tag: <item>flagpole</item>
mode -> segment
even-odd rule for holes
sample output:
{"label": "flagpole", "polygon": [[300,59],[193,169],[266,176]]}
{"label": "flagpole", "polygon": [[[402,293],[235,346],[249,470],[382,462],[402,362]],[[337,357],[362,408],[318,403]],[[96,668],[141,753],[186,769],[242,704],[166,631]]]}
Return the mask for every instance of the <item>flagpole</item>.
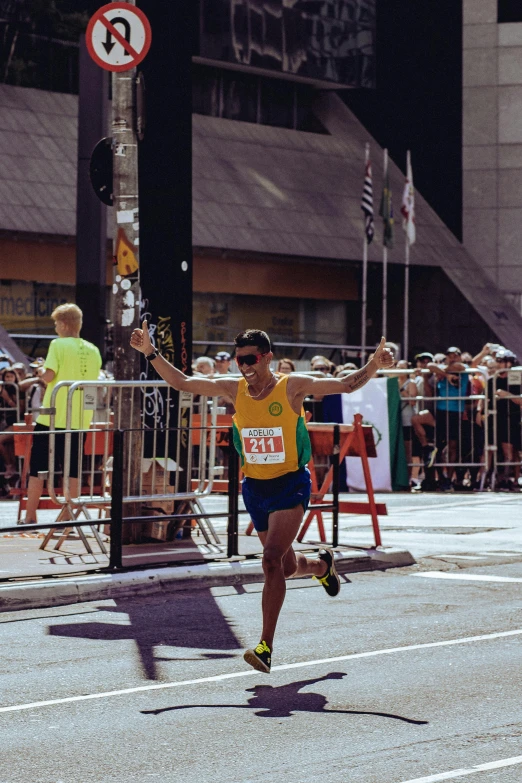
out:
{"label": "flagpole", "polygon": [[404,320],[403,343],[404,358],[408,359],[409,345],[409,314],[410,292],[410,260],[411,246],[416,242],[415,217],[415,202],[413,182],[413,175],[411,165],[411,154],[409,149],[407,153],[405,186],[404,186],[401,210],[403,217],[403,228],[405,232],[405,260],[404,283]]}
{"label": "flagpole", "polygon": [[[405,359],[408,359],[409,344],[409,304],[410,282],[410,239],[408,230],[405,231],[405,261],[404,284],[404,320],[403,343],[403,355]],[[407,177],[409,177],[410,167],[411,167],[410,150],[407,150]]]}
{"label": "flagpole", "polygon": [[[382,335],[386,336],[387,330],[387,276],[388,254],[388,249],[385,243],[383,241],[383,267],[382,300]],[[385,183],[388,171],[388,151],[386,147],[384,150],[384,181]]]}
{"label": "flagpole", "polygon": [[[362,280],[362,290],[361,294],[362,298],[361,307],[361,366],[364,366],[366,360],[367,318],[367,285],[368,263],[368,239],[365,231],[363,234],[363,257]],[[370,146],[368,142],[365,147],[365,171],[369,160],[370,150]]]}
{"label": "flagpole", "polygon": [[406,235],[405,256],[404,289],[404,320],[403,343],[403,355],[406,360],[408,358],[409,344],[409,290],[410,282],[409,284],[410,270],[410,244],[409,239]]}

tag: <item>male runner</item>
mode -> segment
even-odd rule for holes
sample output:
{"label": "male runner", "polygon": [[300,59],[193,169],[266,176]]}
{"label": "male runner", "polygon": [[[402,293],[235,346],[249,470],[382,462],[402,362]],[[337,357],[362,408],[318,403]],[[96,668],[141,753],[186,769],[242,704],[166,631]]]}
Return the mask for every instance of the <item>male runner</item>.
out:
{"label": "male runner", "polygon": [[335,569],[333,553],[327,550],[313,560],[293,550],[292,544],[297,535],[310,499],[311,482],[307,464],[312,454],[304,417],[303,404],[304,396],[348,393],[360,388],[381,368],[393,367],[393,355],[385,346],[384,337],[372,358],[363,368],[344,378],[319,378],[298,374],[284,375],[274,374],[270,366],[273,356],[270,339],[264,331],[248,329],[235,337],[235,356],[242,378],[226,378],[208,379],[187,376],[164,359],[152,346],[146,320],[142,329],[134,329],[130,345],[145,355],[161,377],[175,389],[201,395],[226,397],[234,406],[234,443],[240,455],[244,476],[242,491],[244,501],[263,546],[263,568],[265,579],[262,600],[263,625],[260,644],[244,653],[244,659],[257,670],[270,673],[275,627],[285,598],[285,578],[315,576],[331,597],[337,595],[340,589],[340,581]]}

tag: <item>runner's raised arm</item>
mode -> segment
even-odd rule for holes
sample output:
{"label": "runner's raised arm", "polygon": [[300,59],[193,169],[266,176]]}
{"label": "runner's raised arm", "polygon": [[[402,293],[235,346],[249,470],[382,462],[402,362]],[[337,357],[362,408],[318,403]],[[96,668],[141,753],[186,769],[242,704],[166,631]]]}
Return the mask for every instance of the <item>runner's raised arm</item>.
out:
{"label": "runner's raised arm", "polygon": [[188,376],[168,362],[152,345],[149,334],[147,321],[143,320],[142,327],[134,329],[130,340],[130,345],[145,356],[160,376],[164,380],[177,391],[185,391],[206,396],[223,396],[235,401],[238,384],[238,379],[212,379]]}
{"label": "runner's raised arm", "polygon": [[392,352],[385,346],[386,338],[382,337],[380,344],[372,357],[365,366],[342,378],[318,378],[296,373],[291,375],[288,384],[288,393],[294,404],[300,405],[304,397],[310,394],[317,395],[329,395],[353,392],[363,387],[370,379],[374,377],[379,369],[390,369],[394,364],[394,358]]}

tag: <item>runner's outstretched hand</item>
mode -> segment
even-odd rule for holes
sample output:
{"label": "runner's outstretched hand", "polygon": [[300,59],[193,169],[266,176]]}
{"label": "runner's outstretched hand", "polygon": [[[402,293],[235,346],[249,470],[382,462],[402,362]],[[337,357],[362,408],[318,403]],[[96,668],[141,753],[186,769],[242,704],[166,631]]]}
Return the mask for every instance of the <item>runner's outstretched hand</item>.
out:
{"label": "runner's outstretched hand", "polygon": [[149,334],[147,321],[145,319],[142,323],[142,328],[137,328],[133,330],[130,341],[130,345],[138,351],[146,355],[152,353],[153,349]]}
{"label": "runner's outstretched hand", "polygon": [[379,345],[372,358],[376,363],[379,369],[391,369],[395,363],[394,355],[390,349],[385,347],[386,338],[383,336]]}

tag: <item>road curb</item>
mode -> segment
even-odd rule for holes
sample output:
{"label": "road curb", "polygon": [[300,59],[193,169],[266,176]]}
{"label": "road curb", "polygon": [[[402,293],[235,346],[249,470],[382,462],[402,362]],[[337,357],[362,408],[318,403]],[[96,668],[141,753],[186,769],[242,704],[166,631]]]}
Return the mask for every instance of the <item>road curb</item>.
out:
{"label": "road curb", "polygon": [[[0,612],[41,608],[99,600],[172,592],[177,590],[198,589],[263,581],[263,573],[260,558],[235,561],[218,562],[180,566],[164,566],[153,569],[137,570],[72,577],[63,577],[0,585]],[[340,574],[352,573],[413,565],[415,561],[410,552],[394,548],[382,548],[366,550],[335,551],[336,568]]]}

